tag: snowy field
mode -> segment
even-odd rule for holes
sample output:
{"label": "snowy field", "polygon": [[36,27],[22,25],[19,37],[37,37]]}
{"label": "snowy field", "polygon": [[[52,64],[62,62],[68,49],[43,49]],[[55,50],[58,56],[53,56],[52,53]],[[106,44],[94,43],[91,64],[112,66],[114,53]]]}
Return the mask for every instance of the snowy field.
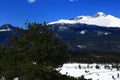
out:
{"label": "snowy field", "polygon": [[83,76],[85,76],[83,77],[87,79],[98,80],[120,80],[120,69],[119,71],[120,65],[118,65],[117,64],[118,68],[114,68],[116,65],[114,64],[90,64],[76,63],[67,63],[65,64],[60,68],[57,68],[57,70],[59,70],[61,74],[75,77],[76,78]]}

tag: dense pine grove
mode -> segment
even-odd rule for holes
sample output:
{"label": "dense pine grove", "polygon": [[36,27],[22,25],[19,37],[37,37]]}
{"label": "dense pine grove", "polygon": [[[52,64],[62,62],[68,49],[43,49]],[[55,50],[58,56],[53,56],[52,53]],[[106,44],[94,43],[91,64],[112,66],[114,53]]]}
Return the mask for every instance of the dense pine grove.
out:
{"label": "dense pine grove", "polygon": [[67,59],[68,62],[72,62],[85,63],[105,63],[114,64],[112,63],[119,64],[120,62],[120,53],[118,52],[111,52],[97,51],[91,51],[87,50],[73,51],[69,50],[68,53],[70,53],[66,55],[70,58]]}

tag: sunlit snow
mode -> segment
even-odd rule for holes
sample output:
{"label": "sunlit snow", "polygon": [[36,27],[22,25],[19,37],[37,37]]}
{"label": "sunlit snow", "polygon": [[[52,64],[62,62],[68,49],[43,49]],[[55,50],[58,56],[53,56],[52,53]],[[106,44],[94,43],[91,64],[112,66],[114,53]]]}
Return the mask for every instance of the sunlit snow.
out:
{"label": "sunlit snow", "polygon": [[1,29],[0,32],[9,31],[11,31],[11,29],[7,28],[9,29]]}
{"label": "sunlit snow", "polygon": [[87,79],[98,80],[120,80],[120,70],[114,68],[113,69],[111,64],[90,64],[76,63],[67,63],[63,65],[62,68],[58,68],[57,70],[59,70],[62,75],[65,75],[72,76],[76,78],[83,76]]}
{"label": "sunlit snow", "polygon": [[120,18],[115,17],[111,15],[107,15],[102,12],[97,12],[95,15],[91,16],[79,16],[73,19],[62,19],[54,22],[48,23],[51,24],[60,24],[58,23],[63,24],[73,24],[80,23],[84,24],[95,25],[109,27],[120,27]]}

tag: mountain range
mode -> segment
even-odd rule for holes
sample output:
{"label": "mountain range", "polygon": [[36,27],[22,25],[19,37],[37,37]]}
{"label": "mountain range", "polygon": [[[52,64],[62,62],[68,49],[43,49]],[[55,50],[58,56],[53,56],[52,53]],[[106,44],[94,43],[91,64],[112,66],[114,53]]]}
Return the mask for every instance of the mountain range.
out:
{"label": "mountain range", "polygon": [[62,19],[54,22],[48,23],[51,24],[78,24],[78,23],[82,24],[95,25],[100,26],[113,27],[120,27],[120,19],[111,15],[106,15],[105,13],[101,12],[97,12],[97,13],[91,16],[78,16],[74,18],[68,19],[64,20],[66,19]]}
{"label": "mountain range", "polygon": [[[91,16],[78,16],[74,18],[67,19],[63,19],[53,22],[51,22],[47,24],[50,30],[51,29],[54,33],[54,37],[57,37],[62,39],[63,43],[67,44],[70,50],[78,50],[76,51],[83,50],[93,50],[111,52],[120,52],[120,19],[114,16],[110,15],[106,15],[105,13],[101,12],[97,12],[97,13]],[[17,30],[16,30],[17,28],[9,24],[6,24],[0,27],[0,44],[4,44],[9,42],[9,39],[12,34],[18,34]]]}

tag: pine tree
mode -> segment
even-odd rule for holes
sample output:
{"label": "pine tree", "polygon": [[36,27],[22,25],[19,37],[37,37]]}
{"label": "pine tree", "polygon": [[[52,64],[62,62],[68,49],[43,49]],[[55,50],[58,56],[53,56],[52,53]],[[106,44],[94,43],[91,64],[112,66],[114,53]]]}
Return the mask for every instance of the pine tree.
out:
{"label": "pine tree", "polygon": [[2,78],[4,75],[5,79],[6,80],[13,80],[13,78],[18,77],[19,79],[20,80],[45,80],[45,78],[49,78],[50,76],[49,72],[50,73],[54,70],[55,70],[56,67],[60,67],[65,61],[65,56],[64,52],[67,47],[64,45],[62,43],[60,39],[56,39],[53,35],[52,31],[51,31],[44,22],[43,26],[42,24],[32,23],[33,24],[28,23],[27,25],[27,29],[19,29],[20,34],[16,36],[17,35],[12,36],[11,41],[11,45],[5,49],[5,51],[4,56],[0,59],[2,60],[1,62],[3,70],[2,69],[1,74]]}

